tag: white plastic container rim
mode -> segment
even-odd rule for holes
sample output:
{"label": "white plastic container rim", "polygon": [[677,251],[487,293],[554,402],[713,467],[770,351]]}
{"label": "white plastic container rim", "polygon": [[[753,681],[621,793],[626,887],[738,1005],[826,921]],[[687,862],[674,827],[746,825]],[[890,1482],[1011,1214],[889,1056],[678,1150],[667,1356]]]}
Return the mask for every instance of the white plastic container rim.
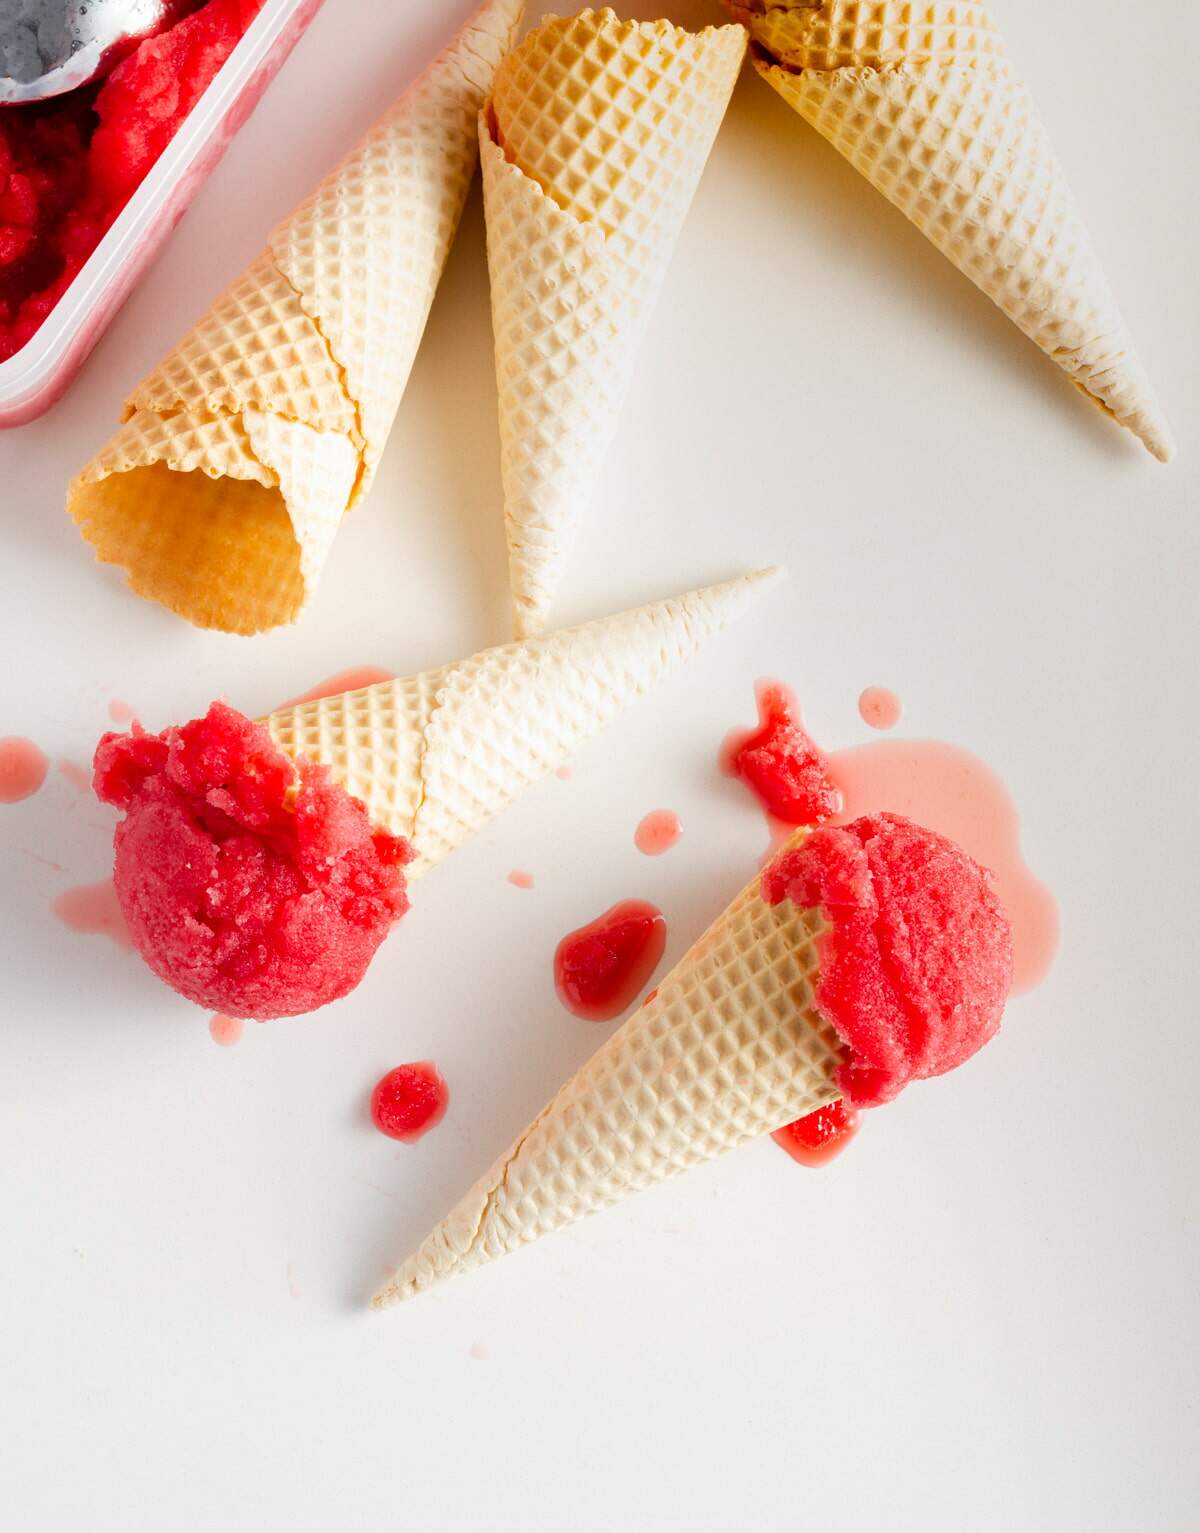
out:
{"label": "white plastic container rim", "polygon": [[19,351],[0,365],[0,408],[9,413],[40,393],[72,343],[76,333],[146,237],[170,189],[186,177],[226,113],[253,78],[292,19],[311,0],[268,0],[172,139],[33,338]]}

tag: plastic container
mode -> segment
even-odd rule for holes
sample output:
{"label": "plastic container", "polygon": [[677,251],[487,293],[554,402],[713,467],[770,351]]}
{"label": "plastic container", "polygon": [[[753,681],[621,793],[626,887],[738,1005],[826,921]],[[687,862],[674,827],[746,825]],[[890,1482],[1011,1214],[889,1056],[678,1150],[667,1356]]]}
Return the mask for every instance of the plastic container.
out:
{"label": "plastic container", "polygon": [[33,338],[21,350],[0,365],[0,427],[20,426],[48,410],[67,388],[91,350],[159,250],[321,6],[324,0],[268,0],[153,167]]}

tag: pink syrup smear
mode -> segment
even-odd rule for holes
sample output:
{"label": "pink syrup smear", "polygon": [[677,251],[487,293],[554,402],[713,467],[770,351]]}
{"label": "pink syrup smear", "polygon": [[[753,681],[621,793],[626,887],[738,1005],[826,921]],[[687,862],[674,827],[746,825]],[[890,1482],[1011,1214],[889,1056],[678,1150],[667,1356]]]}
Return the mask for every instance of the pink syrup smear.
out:
{"label": "pink syrup smear", "polygon": [[295,707],[313,701],[347,692],[351,692],[394,679],[396,673],[372,666],[358,666],[335,674],[319,682],[307,691],[280,704],[280,709]]}
{"label": "pink syrup smear", "polygon": [[112,878],[93,884],[77,886],[67,889],[53,901],[52,910],[59,920],[72,931],[83,934],[98,934],[106,936],[122,949],[131,950],[133,945],[118,900]]}
{"label": "pink syrup smear", "polygon": [[490,1353],[488,1346],[481,1342],[476,1342],[471,1345],[468,1352],[469,1357],[474,1360],[485,1361],[489,1359]]}
{"label": "pink syrup smear", "polygon": [[1014,968],[1012,995],[1028,992],[1044,977],[1052,962],[1060,938],[1057,904],[1049,889],[1031,874],[1020,856],[1018,812],[1003,782],[985,762],[960,747],[928,739],[879,741],[833,753],[828,758],[831,778],[842,792],[844,803],[836,824],[887,809],[949,837],[995,876],[995,887],[1013,928]]}
{"label": "pink syrup smear", "polygon": [[230,1047],[240,1042],[243,1035],[243,1023],[241,1019],[231,1017],[218,1013],[210,1018],[208,1026],[212,1041],[222,1047]]}
{"label": "pink syrup smear", "polygon": [[22,854],[39,864],[59,873],[65,873],[69,870],[63,865],[27,848],[22,848]]}
{"label": "pink syrup smear", "polygon": [[671,849],[678,841],[682,832],[681,822],[676,814],[668,810],[656,810],[646,815],[637,826],[634,836],[635,845],[639,851],[648,856],[659,856]]}
{"label": "pink syrup smear", "polygon": [[113,699],[108,706],[109,715],[112,721],[119,724],[132,722],[136,717],[136,712],[130,704],[120,699]]}
{"label": "pink syrup smear", "polygon": [[568,780],[571,778],[573,769],[569,766],[561,766],[556,771],[556,776],[561,780]]}
{"label": "pink syrup smear", "polygon": [[630,899],[615,904],[596,919],[562,938],[554,955],[555,986],[563,1006],[574,1015],[589,1021],[610,1021],[628,1008],[657,967],[665,949],[667,930],[662,912],[648,902]]}
{"label": "pink syrup smear", "polygon": [[58,770],[67,782],[79,792],[90,792],[92,783],[92,775],[89,769],[69,760],[63,759],[58,764]]}
{"label": "pink syrup smear", "polygon": [[535,881],[533,873],[519,869],[513,869],[507,876],[507,881],[513,886],[523,890],[533,889]]}
{"label": "pink syrup smear", "polygon": [[47,756],[31,741],[22,737],[8,737],[0,740],[0,803],[10,804],[19,802],[35,794],[44,782],[48,768]]}
{"label": "pink syrup smear", "polygon": [[891,691],[883,687],[873,686],[863,690],[858,700],[859,715],[870,727],[880,730],[886,730],[894,727],[901,717],[902,708],[899,698]]}

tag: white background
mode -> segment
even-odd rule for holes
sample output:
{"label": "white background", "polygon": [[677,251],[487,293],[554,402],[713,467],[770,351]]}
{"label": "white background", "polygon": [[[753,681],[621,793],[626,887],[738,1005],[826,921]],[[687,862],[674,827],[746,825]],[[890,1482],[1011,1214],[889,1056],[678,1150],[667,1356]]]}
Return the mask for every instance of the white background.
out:
{"label": "white background", "polygon": [[[0,1039],[0,1516],[20,1530],[427,1529],[1190,1529],[1196,1527],[1200,1242],[1196,1220],[1197,512],[1197,11],[1169,0],[1076,0],[997,0],[1181,442],[1167,470],[1076,396],[1053,366],[751,74],[742,79],[685,231],[558,615],[576,621],[781,559],[792,579],[695,663],[427,881],[358,993],[326,1014],[250,1029],[238,1048],[214,1048],[203,1017],[102,938],[68,934],[48,910],[62,887],[107,873],[111,822],[56,774],[37,798],[0,812],[4,1017]],[[873,1119],[842,1163],[812,1174],[759,1144],[382,1318],[363,1309],[367,1294],[599,1040],[553,998],[549,957],[560,934],[627,894],[662,904],[675,957],[744,880],[764,842],[760,816],[713,765],[722,732],[751,718],[751,682],[765,672],[793,682],[817,739],[834,748],[868,739],[854,703],[865,684],[891,685],[906,704],[902,731],[961,742],[1000,770],[1021,808],[1026,858],[1062,901],[1062,953],[1041,989],[1012,1003],[999,1040],[953,1079],[917,1088]],[[116,695],[155,727],[196,714],[219,692],[251,714],[351,664],[415,670],[506,639],[506,586],[482,220],[473,194],[372,501],[341,532],[316,605],[299,628],[250,641],[192,631],[97,568],[62,512],[65,480],[105,439],[122,397],[468,10],[467,4],[330,0],[163,256],[51,415],[0,440],[2,732],[32,735],[55,757],[85,762]],[[416,1147],[397,1147],[369,1128],[364,1097],[384,1068],[435,1056],[454,1093],[447,1121]],[[639,857],[630,837],[642,813],[665,804],[684,817],[685,839],[658,862]],[[716,4],[676,0],[677,20],[717,20]],[[536,873],[532,893],[504,882],[514,865]]]}

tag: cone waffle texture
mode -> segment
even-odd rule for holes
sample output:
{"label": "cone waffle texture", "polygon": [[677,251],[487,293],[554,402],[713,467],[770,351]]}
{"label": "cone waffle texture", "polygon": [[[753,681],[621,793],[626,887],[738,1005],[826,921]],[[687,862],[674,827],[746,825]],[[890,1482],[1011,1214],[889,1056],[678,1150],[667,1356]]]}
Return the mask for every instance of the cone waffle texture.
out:
{"label": "cone waffle texture", "polygon": [[770,0],[725,0],[730,12],[751,29],[758,72],[1062,368],[1081,391],[1141,439],[1152,454],[1165,462],[1174,452],[1171,434],[1129,336],[1034,102],[1013,71],[988,6],[979,3],[911,3],[907,0],[829,0],[815,4]]}
{"label": "cone waffle texture", "polygon": [[796,1119],[841,1095],[833,1081],[844,1054],[836,1033],[816,1009],[813,995],[819,964],[820,912],[764,903],[757,877],[671,972],[648,1001],[593,1055],[374,1299],[379,1308],[414,1296],[444,1278],[465,1272]]}
{"label": "cone waffle texture", "polygon": [[478,112],[518,23],[522,0],[488,0],[458,36],[303,204],[273,234],[266,249],[129,398],[120,431],[72,483],[67,507],[102,561],[124,565],[133,589],[203,626],[250,634],[295,620],[311,596],[342,516],[369,488],[408,377],[474,169]]}
{"label": "cone waffle texture", "polygon": [[328,765],[335,780],[364,803],[375,824],[409,840],[417,851],[410,878],[442,859],[511,802],[524,788],[563,764],[574,751],[737,616],[779,573],[764,571],[580,627],[490,650],[455,665],[281,710],[264,721],[274,738],[289,755]]}
{"label": "cone waffle texture", "polygon": [[745,53],[745,31],[729,26],[693,34],[665,22],[624,22],[606,10],[546,20],[500,66],[491,100],[479,123],[495,345],[505,505],[516,635],[538,633],[545,625],[575,526],[594,488],[632,372],[640,341]]}

